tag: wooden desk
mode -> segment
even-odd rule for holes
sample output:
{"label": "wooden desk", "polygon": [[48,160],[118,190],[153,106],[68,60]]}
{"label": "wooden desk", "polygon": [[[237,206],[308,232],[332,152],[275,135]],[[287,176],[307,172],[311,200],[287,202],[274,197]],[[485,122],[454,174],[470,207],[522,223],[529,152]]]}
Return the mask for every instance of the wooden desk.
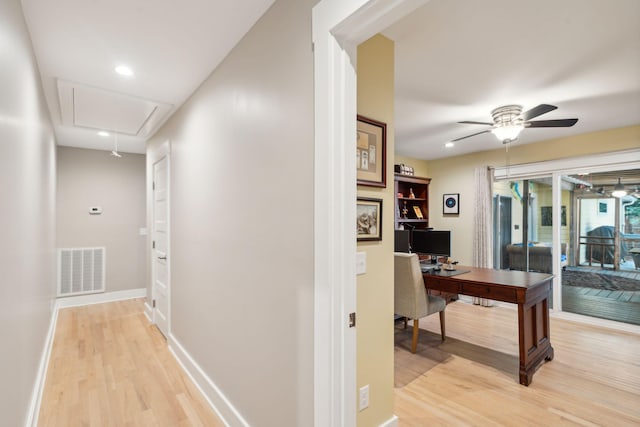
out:
{"label": "wooden desk", "polygon": [[548,301],[552,286],[552,275],[541,273],[529,273],[520,271],[500,270],[461,266],[457,266],[458,271],[468,270],[468,272],[453,276],[447,276],[448,272],[443,270],[439,273],[423,273],[426,288],[436,290],[513,303],[518,305],[519,353],[519,382],[526,386],[530,384],[536,368],[543,360],[553,360],[554,352],[550,342],[549,323],[549,305]]}

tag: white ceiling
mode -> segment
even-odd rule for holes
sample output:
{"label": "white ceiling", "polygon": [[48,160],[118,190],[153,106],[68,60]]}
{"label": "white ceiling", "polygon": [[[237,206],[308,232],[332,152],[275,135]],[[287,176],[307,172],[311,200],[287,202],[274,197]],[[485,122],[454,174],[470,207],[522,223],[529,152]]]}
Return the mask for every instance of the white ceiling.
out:
{"label": "white ceiling", "polygon": [[[556,129],[525,129],[518,140],[519,144],[640,123],[640,0],[538,0],[534,1],[492,0],[434,0],[383,33],[396,41],[396,152],[412,157],[430,159],[501,147],[492,134],[484,134],[458,142],[452,150],[443,148],[446,141],[482,130],[482,126],[456,124],[461,120],[490,121],[490,110],[503,104],[521,104],[526,110],[544,102],[560,108],[538,119],[580,118],[575,127]],[[22,0],[59,145],[112,150],[115,136],[97,137],[96,127],[119,131],[119,151],[144,153],[146,136],[151,135],[198,87],[271,4],[274,0],[244,0],[240,8],[235,0],[91,0]],[[135,71],[133,79],[114,74],[114,66],[125,63]],[[58,88],[67,85],[84,97],[76,105]],[[129,115],[111,107],[128,100],[120,109],[133,112]],[[141,129],[135,137],[132,130]]]}
{"label": "white ceiling", "polygon": [[[115,142],[113,131],[107,139],[96,134],[99,127],[118,132],[118,149],[124,152],[145,153],[145,141],[197,88],[275,0],[243,0],[240,8],[236,0],[191,0],[184,2],[172,0],[22,0],[25,18],[30,31],[47,101],[53,119],[58,145],[111,150]],[[136,75],[128,78],[115,73],[113,68],[123,63],[131,67]],[[59,92],[60,80],[63,86],[74,86],[70,93]]]}
{"label": "white ceiling", "polygon": [[390,27],[384,34],[395,41],[395,92],[395,136],[396,152],[413,158],[433,159],[466,153],[499,148],[503,145],[490,132],[457,142],[453,148],[445,148],[445,142],[488,128],[484,126],[456,123],[465,120],[491,122],[490,110],[501,105],[520,104],[527,110],[543,103],[555,105],[559,108],[533,120],[579,118],[578,124],[570,128],[542,129],[525,129],[514,144],[522,144],[606,129],[640,124],[640,0],[547,0],[525,1],[503,0],[432,0],[415,13]]}

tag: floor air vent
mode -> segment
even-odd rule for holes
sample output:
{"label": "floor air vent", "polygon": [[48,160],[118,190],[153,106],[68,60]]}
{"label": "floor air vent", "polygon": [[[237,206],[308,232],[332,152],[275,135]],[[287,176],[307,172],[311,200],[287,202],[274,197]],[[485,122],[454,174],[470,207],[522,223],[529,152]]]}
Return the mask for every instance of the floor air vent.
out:
{"label": "floor air vent", "polygon": [[59,269],[58,284],[58,296],[66,296],[91,293],[104,292],[105,282],[105,265],[106,247],[96,247],[94,248],[59,248],[58,253],[58,265]]}

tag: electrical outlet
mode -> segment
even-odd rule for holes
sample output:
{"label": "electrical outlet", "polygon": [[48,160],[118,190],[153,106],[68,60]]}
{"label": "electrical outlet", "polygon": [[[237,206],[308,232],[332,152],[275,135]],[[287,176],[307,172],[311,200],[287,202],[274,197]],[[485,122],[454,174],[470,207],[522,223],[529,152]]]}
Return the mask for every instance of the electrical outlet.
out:
{"label": "electrical outlet", "polygon": [[365,385],[359,389],[359,411],[361,411],[365,409],[369,406],[369,385]]}

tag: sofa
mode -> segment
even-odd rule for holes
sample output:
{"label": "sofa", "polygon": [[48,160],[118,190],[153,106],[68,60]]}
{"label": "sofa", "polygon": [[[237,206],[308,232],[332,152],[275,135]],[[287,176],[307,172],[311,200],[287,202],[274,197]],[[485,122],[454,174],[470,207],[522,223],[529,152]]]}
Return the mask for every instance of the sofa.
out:
{"label": "sofa", "polygon": [[[552,247],[550,243],[536,243],[529,245],[529,271],[533,271],[547,273],[552,273]],[[512,270],[525,270],[525,258],[522,244],[509,244],[506,248],[508,255],[509,264],[508,268]],[[561,247],[561,265],[563,269],[567,266],[567,258],[566,254],[567,244],[562,242]]]}

